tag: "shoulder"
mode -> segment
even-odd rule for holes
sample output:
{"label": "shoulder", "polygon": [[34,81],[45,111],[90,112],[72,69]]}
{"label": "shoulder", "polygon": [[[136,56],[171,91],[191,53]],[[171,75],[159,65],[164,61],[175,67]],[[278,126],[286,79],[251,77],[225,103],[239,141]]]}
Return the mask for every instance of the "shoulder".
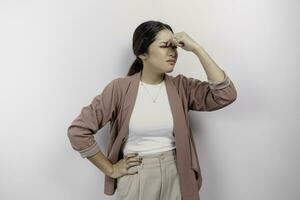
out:
{"label": "shoulder", "polygon": [[116,86],[122,91],[127,88],[130,84],[130,83],[132,80],[133,76],[120,76],[122,77],[118,77],[112,80],[111,82]]}
{"label": "shoulder", "polygon": [[114,79],[114,81],[118,84],[120,89],[123,91],[127,91],[132,84],[138,77],[137,78],[138,72],[133,74],[128,76],[129,75],[120,76]]}
{"label": "shoulder", "polygon": [[112,80],[118,84],[122,85],[123,84],[129,84],[132,79],[132,76],[120,76],[122,77],[118,77]]}
{"label": "shoulder", "polygon": [[112,79],[106,86],[107,89],[112,93],[116,94],[120,97],[124,96],[129,87],[133,77],[133,75],[129,76],[123,76]]}

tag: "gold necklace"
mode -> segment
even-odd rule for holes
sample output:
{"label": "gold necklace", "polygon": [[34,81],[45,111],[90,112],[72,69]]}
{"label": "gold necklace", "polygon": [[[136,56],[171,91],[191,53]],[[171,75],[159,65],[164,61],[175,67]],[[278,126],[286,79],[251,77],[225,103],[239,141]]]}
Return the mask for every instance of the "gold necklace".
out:
{"label": "gold necklace", "polygon": [[156,98],[157,100],[158,96],[160,93],[162,86],[162,84],[163,82],[160,83],[160,86],[159,91],[154,99],[152,97],[150,94],[149,90],[148,90],[141,80],[140,79],[141,84],[146,90],[151,98],[152,98],[152,102],[155,103],[156,103]]}

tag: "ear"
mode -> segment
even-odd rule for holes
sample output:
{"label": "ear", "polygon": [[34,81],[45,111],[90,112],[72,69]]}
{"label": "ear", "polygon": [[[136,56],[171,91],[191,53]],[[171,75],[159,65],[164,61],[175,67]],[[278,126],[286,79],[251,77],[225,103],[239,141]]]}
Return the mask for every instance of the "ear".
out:
{"label": "ear", "polygon": [[138,57],[143,60],[146,60],[148,57],[146,53],[142,53],[144,54],[140,54]]}

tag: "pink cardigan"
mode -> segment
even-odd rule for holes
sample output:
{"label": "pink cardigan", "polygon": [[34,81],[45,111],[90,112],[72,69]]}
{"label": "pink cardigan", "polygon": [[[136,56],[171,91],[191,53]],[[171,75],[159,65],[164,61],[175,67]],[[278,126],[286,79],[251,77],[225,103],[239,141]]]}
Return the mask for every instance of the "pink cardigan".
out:
{"label": "pink cardigan", "polygon": [[[182,200],[200,200],[199,193],[202,183],[202,179],[197,152],[189,122],[188,110],[199,111],[212,111],[220,109],[234,102],[237,97],[237,93],[234,84],[223,70],[225,77],[223,81],[216,82],[208,81],[202,81],[192,78],[188,78],[184,75],[180,74],[175,77],[165,74],[165,83],[174,122],[174,128],[173,135],[175,136],[176,148],[176,163],[179,175]],[[82,158],[89,157],[97,153],[100,149],[94,138],[95,133],[110,121],[110,137],[106,156],[113,165],[123,157],[121,149],[128,136],[128,130],[129,120],[135,103],[140,79],[141,71],[130,76],[120,77],[113,80],[106,85],[101,94],[96,95],[90,104],[82,108],[80,113],[72,122],[68,129],[68,135],[72,148],[80,153]],[[104,188],[105,195],[114,195],[116,188],[116,179],[105,175]]]}

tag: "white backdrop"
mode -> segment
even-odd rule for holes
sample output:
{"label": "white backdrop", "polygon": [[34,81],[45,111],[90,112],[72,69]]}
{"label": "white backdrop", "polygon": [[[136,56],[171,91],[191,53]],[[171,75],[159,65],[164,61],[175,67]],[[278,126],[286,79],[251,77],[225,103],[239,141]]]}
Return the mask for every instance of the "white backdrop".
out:
{"label": "white backdrop", "polygon": [[[197,146],[203,179],[203,184],[200,194],[202,200],[298,200],[300,196],[299,122],[300,110],[298,106],[299,96],[299,55],[300,37],[299,14],[300,3],[295,0],[256,0],[248,1],[222,0],[152,1],[130,0],[125,1],[65,0],[32,1],[0,0],[0,84],[1,94],[0,187],[0,200],[30,199],[35,200],[108,200],[117,197],[104,195],[104,174],[86,159],[82,159],[79,154],[72,149],[67,136],[67,128],[83,106],[87,105],[105,86],[111,80],[120,76],[125,76],[135,57],[132,52],[132,37],[134,29],[142,22],[153,19],[169,24],[175,32],[184,31],[197,41],[229,76],[236,86],[238,96],[234,103],[220,110],[212,112],[190,112],[192,128]],[[187,76],[208,80],[197,56],[178,47],[179,58],[175,68],[171,75],[181,73]],[[95,135],[102,149],[106,152],[109,123]]]}

